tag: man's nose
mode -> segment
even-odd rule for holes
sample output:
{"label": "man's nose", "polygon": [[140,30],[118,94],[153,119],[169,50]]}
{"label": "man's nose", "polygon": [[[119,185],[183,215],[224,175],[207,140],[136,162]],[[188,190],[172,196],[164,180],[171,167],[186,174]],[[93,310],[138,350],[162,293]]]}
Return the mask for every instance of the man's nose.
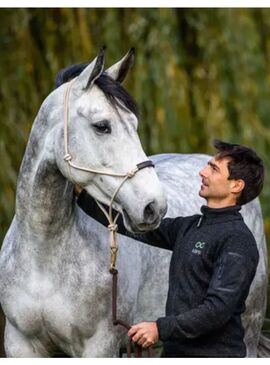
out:
{"label": "man's nose", "polygon": [[204,167],[199,173],[200,177],[205,177],[206,167]]}

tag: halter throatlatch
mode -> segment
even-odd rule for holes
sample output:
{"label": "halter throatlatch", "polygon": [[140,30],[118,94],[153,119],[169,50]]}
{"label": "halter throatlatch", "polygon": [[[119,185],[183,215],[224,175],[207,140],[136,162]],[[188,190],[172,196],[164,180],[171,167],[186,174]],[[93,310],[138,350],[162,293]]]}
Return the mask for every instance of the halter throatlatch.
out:
{"label": "halter throatlatch", "polygon": [[[128,330],[132,327],[129,324],[117,318],[117,278],[118,272],[116,268],[117,255],[118,249],[116,237],[116,233],[118,227],[116,223],[119,216],[119,212],[113,219],[112,210],[112,205],[117,194],[124,183],[129,179],[135,176],[137,172],[147,167],[154,167],[154,163],[150,160],[139,163],[132,169],[126,173],[116,173],[108,171],[101,171],[77,165],[72,162],[72,157],[68,148],[68,130],[69,108],[68,104],[71,87],[75,79],[69,82],[69,84],[66,89],[64,99],[64,151],[65,151],[63,159],[67,163],[70,179],[74,184],[76,182],[71,173],[71,168],[92,173],[117,177],[122,177],[123,179],[114,192],[110,201],[108,213],[101,203],[96,200],[96,202],[105,215],[108,221],[108,228],[110,232],[110,239],[111,261],[109,270],[112,275],[112,317],[114,325],[120,325],[124,327]],[[135,344],[135,354],[138,358],[142,356],[142,347]],[[127,350],[128,357],[131,357],[132,340],[129,339]],[[151,347],[148,347],[148,356],[151,357]]]}

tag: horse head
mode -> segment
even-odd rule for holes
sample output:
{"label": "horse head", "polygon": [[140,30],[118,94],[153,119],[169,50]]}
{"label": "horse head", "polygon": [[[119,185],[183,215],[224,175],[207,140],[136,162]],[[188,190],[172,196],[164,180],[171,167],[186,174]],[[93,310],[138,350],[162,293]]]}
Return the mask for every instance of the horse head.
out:
{"label": "horse head", "polygon": [[[132,48],[122,59],[104,72],[104,50],[101,50],[97,57],[74,79],[62,87],[69,88],[68,99],[67,133],[69,157],[75,165],[93,170],[92,172],[74,168],[68,165],[64,159],[63,123],[60,131],[56,134],[58,139],[55,144],[57,164],[63,175],[69,180],[80,185],[92,196],[99,201],[108,205],[113,195],[123,178],[113,175],[124,174],[134,169],[136,165],[147,160],[139,139],[137,131],[138,121],[138,114],[136,104],[121,84],[132,64],[134,59],[134,51]],[[149,166],[139,171],[125,182],[115,196],[113,207],[123,214],[125,224],[128,229],[134,231],[140,231],[152,229],[158,226],[167,209],[166,201],[160,183],[153,167]],[[101,171],[111,172],[112,176],[104,174]]]}

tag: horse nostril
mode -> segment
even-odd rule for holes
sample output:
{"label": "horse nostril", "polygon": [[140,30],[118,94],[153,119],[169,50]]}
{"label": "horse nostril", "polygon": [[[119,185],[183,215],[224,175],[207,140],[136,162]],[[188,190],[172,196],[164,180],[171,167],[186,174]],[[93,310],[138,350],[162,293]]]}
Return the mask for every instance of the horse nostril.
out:
{"label": "horse nostril", "polygon": [[152,201],[145,207],[144,212],[144,221],[148,223],[152,223],[156,218],[156,211],[155,207],[156,205],[154,201]]}

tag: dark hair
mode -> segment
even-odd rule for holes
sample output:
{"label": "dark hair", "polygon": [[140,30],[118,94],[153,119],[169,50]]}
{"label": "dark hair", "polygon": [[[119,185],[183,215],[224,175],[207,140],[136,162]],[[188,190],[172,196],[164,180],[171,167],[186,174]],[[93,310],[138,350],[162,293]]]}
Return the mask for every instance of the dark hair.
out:
{"label": "dark hair", "polygon": [[[139,113],[138,106],[134,100],[119,82],[116,81],[104,72],[96,79],[94,83],[102,90],[108,100],[114,107],[118,107],[124,109],[124,107],[128,109],[138,117]],[[89,65],[85,63],[78,64],[72,65],[64,69],[60,70],[56,76],[55,83],[56,88],[76,77]]]}
{"label": "dark hair", "polygon": [[214,147],[218,150],[217,159],[221,159],[226,157],[230,160],[228,163],[229,176],[228,179],[241,179],[245,182],[245,186],[243,190],[237,200],[237,204],[242,205],[247,203],[254,199],[258,196],[261,191],[263,187],[264,175],[264,168],[262,160],[258,157],[254,150],[250,148],[237,144],[226,143],[219,140],[214,140]]}

